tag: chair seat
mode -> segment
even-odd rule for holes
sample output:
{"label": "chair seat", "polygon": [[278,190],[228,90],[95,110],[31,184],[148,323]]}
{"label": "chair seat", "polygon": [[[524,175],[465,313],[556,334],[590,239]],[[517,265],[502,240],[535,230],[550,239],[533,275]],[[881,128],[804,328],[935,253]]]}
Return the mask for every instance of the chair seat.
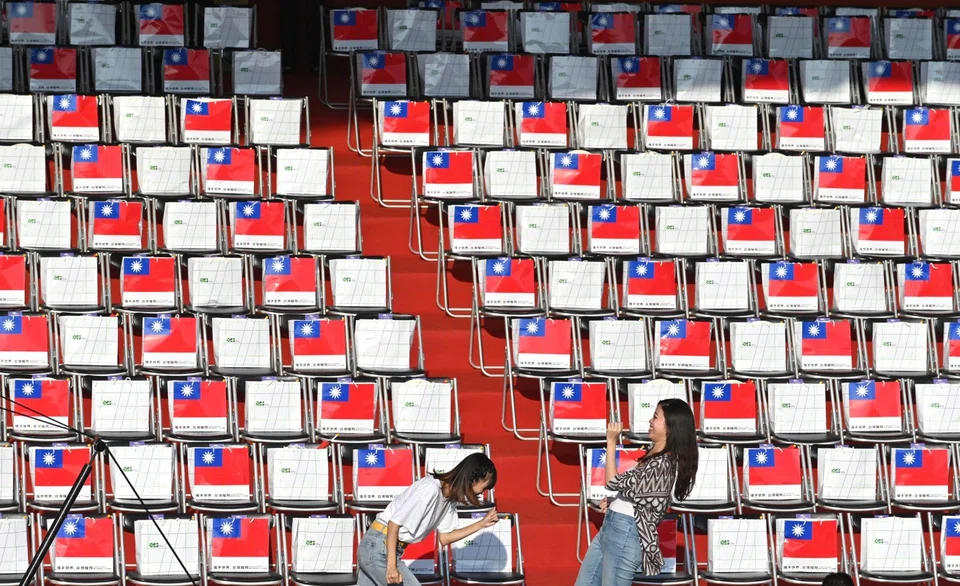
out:
{"label": "chair seat", "polygon": [[108,432],[100,435],[99,437],[106,442],[111,443],[124,443],[136,441],[150,441],[156,439],[152,433],[148,432]]}
{"label": "chair seat", "polygon": [[805,573],[783,572],[778,572],[778,577],[782,580],[797,583],[814,584],[818,585],[823,583],[824,578],[829,574],[825,573]]}
{"label": "chair seat", "polygon": [[323,510],[327,511],[336,509],[339,505],[336,501],[325,500],[313,501],[294,501],[288,500],[267,498],[266,503],[268,507],[278,510],[288,510],[302,512],[316,511]]}
{"label": "chair seat", "polygon": [[737,583],[742,584],[770,582],[773,579],[770,574],[763,572],[754,573],[750,572],[742,572],[720,573],[703,570],[699,572],[700,578],[708,581],[722,583]]}
{"label": "chair seat", "polygon": [[881,501],[868,501],[858,500],[846,501],[817,498],[817,505],[829,509],[847,511],[869,511],[887,509],[887,504]]}
{"label": "chair seat", "polygon": [[256,511],[258,507],[257,503],[252,501],[234,502],[222,502],[200,501],[193,499],[187,499],[187,506],[192,509],[204,512],[239,512]]}
{"label": "chair seat", "polygon": [[126,370],[117,366],[96,366],[63,364],[62,371],[67,374],[92,375],[104,376],[119,375],[124,375],[128,372]]}
{"label": "chair seat", "polygon": [[823,433],[821,434],[773,434],[772,439],[779,443],[794,445],[827,445],[840,443],[841,439],[839,434]]}
{"label": "chair seat", "polygon": [[172,586],[194,586],[201,576],[195,575],[188,577],[183,574],[175,575],[153,576],[146,576],[135,570],[130,570],[126,572],[126,579],[131,582],[145,585]]}
{"label": "chair seat", "polygon": [[353,586],[357,583],[358,577],[356,573],[332,573],[328,574],[312,573],[303,573],[291,571],[289,577],[292,582],[306,586]]}
{"label": "chair seat", "polygon": [[347,508],[363,512],[363,511],[376,512],[383,510],[390,504],[391,500],[377,501],[356,500],[351,499],[345,500],[344,505]]}
{"label": "chair seat", "polygon": [[324,441],[329,441],[329,443],[350,445],[355,444],[361,444],[382,443],[386,441],[386,436],[383,434],[357,435],[330,435],[318,434],[318,438]]}
{"label": "chair seat", "polygon": [[693,582],[694,578],[693,575],[685,571],[661,574],[653,576],[649,576],[638,573],[634,576],[633,584],[653,584],[664,585],[688,583]]}
{"label": "chair seat", "polygon": [[736,503],[732,501],[720,500],[715,501],[700,501],[689,503],[688,502],[674,503],[670,506],[671,510],[679,512],[708,513],[713,512],[729,511],[736,509]]}
{"label": "chair seat", "polygon": [[215,365],[211,365],[209,370],[213,373],[222,376],[255,377],[270,376],[274,376],[278,373],[271,368],[246,368],[220,367]]}
{"label": "chair seat", "polygon": [[960,508],[960,500],[932,501],[913,501],[897,499],[891,499],[891,505],[912,510],[928,511],[937,512],[935,511],[950,510]]}
{"label": "chair seat", "polygon": [[282,580],[282,575],[272,572],[240,573],[218,572],[212,572],[208,574],[208,579],[216,582],[225,583],[254,584],[263,584],[280,583]]}
{"label": "chair seat", "polygon": [[937,573],[940,578],[946,581],[951,582],[960,582],[960,573],[951,572],[944,570],[942,566],[938,565],[937,568]]}
{"label": "chair seat", "polygon": [[[59,511],[62,507],[64,503],[60,501],[32,500],[27,502],[28,507],[44,511]],[[96,501],[88,500],[77,501],[71,506],[71,510],[88,511],[97,509],[99,505]]]}
{"label": "chair seat", "polygon": [[463,440],[461,435],[453,434],[417,433],[394,433],[393,438],[402,443],[423,444],[447,444],[458,443]]}
{"label": "chair seat", "polygon": [[766,436],[759,434],[717,434],[697,433],[703,441],[711,443],[736,444],[751,444],[762,443],[766,440]]}
{"label": "chair seat", "polygon": [[929,434],[924,433],[918,430],[918,438],[926,442],[937,443],[960,443],[960,433]]}
{"label": "chair seat", "polygon": [[885,582],[912,583],[933,580],[935,574],[928,572],[899,572],[877,573],[866,571],[861,569],[858,574],[863,578]]}
{"label": "chair seat", "polygon": [[601,370],[587,367],[585,370],[586,374],[593,376],[604,378],[639,378],[647,376],[650,374],[648,370]]}
{"label": "chair seat", "polygon": [[164,438],[176,442],[190,443],[191,442],[216,443],[223,443],[232,442],[234,438],[228,434],[216,435],[193,434],[185,433],[176,433],[164,432]]}
{"label": "chair seat", "polygon": [[513,572],[459,572],[451,570],[449,575],[452,579],[468,582],[491,584],[500,584],[519,583],[525,581],[524,574]]}
{"label": "chair seat", "polygon": [[573,369],[548,369],[521,367],[514,366],[512,369],[513,374],[523,377],[532,378],[564,378],[579,377],[580,371]]}
{"label": "chair seat", "polygon": [[120,582],[119,576],[112,573],[81,573],[59,572],[51,572],[44,575],[44,580],[54,583],[71,584],[81,584],[88,586],[116,584]]}
{"label": "chair seat", "polygon": [[875,433],[855,432],[847,432],[847,438],[856,442],[883,443],[895,443],[904,442],[910,440],[910,436],[903,432],[879,432]]}
{"label": "chair seat", "polygon": [[815,506],[813,502],[800,499],[765,500],[745,498],[742,502],[745,507],[756,510],[794,511],[805,510],[812,510]]}
{"label": "chair seat", "polygon": [[248,313],[248,308],[244,306],[202,306],[198,307],[187,303],[184,308],[191,313],[215,315],[239,315]]}
{"label": "chair seat", "polygon": [[438,584],[443,583],[444,577],[437,573],[432,574],[414,574],[421,585],[434,584]]}
{"label": "chair seat", "polygon": [[603,435],[583,434],[559,434],[548,430],[547,435],[550,440],[566,443],[572,443],[595,444],[603,442],[605,438]]}
{"label": "chair seat", "polygon": [[179,507],[179,503],[171,501],[147,499],[144,499],[145,506],[138,501],[131,501],[114,499],[107,502],[109,507],[115,510],[127,512],[132,511],[138,511],[165,512],[176,511]]}
{"label": "chair seat", "polygon": [[241,437],[255,442],[268,443],[289,443],[304,442],[310,440],[309,435],[302,432],[294,433],[257,433],[241,432]]}
{"label": "chair seat", "polygon": [[327,306],[328,311],[339,314],[379,314],[392,313],[391,308],[385,307],[371,307],[349,306]]}
{"label": "chair seat", "polygon": [[543,310],[537,307],[511,307],[491,306],[481,305],[478,309],[479,313],[486,317],[537,317],[543,315]]}

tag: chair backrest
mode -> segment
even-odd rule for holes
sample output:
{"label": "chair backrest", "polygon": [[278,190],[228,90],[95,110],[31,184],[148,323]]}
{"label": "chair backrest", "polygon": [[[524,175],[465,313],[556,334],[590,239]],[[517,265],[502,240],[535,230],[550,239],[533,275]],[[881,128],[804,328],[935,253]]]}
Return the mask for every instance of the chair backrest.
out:
{"label": "chair backrest", "polygon": [[275,501],[338,501],[340,497],[340,485],[333,459],[333,448],[312,444],[275,447],[266,446],[266,465],[267,479],[264,496]]}
{"label": "chair backrest", "polygon": [[162,516],[157,515],[152,520],[145,515],[123,515],[121,519],[123,532],[134,534],[134,555],[132,561],[126,551],[126,539],[121,539],[121,550],[124,555],[124,571],[134,567],[141,576],[160,578],[179,576],[184,578],[184,571],[177,558],[186,566],[190,576],[199,576],[201,572],[201,553],[198,521],[197,517],[190,515],[173,515],[167,514]]}
{"label": "chair backrest", "polygon": [[365,449],[352,449],[353,473],[353,498],[358,501],[390,501],[406,489],[414,480],[414,464],[413,451],[410,447],[393,445],[389,446],[373,445]]}
{"label": "chair backrest", "polygon": [[184,445],[181,450],[185,453],[181,460],[187,471],[188,486],[185,495],[197,502],[227,504],[241,502],[246,503],[254,500],[259,481],[251,456],[249,446],[240,444],[216,444],[208,446]]}
{"label": "chair backrest", "polygon": [[[519,539],[519,524],[515,514],[499,513],[497,523],[476,533],[469,539],[456,542],[448,546],[450,551],[449,560],[450,566],[456,573],[468,576],[475,573],[490,573],[495,574],[522,573],[522,557]],[[485,513],[459,513],[459,527],[464,527],[473,523]]]}
{"label": "chair backrest", "polygon": [[344,379],[334,382],[316,382],[317,404],[314,430],[321,438],[333,438],[339,435],[347,437],[353,435],[366,436],[385,432],[384,402],[377,382],[372,380],[361,380]]}
{"label": "chair backrest", "polygon": [[299,574],[351,574],[354,570],[355,549],[359,539],[358,519],[347,515],[320,516],[283,518],[291,535],[290,547],[292,551],[287,556],[290,570]]}
{"label": "chair backrest", "polygon": [[279,530],[276,516],[262,514],[222,515],[201,516],[206,554],[206,568],[208,573],[263,574],[275,569],[280,557],[278,548]]}

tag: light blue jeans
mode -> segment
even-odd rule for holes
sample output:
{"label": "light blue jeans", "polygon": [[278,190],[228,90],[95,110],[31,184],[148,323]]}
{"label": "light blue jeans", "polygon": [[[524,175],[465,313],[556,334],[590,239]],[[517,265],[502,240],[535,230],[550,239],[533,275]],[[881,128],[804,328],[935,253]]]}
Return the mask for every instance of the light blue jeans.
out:
{"label": "light blue jeans", "polygon": [[[387,555],[386,550],[386,535],[373,530],[368,530],[364,535],[359,545],[357,555],[359,572],[357,586],[386,586]],[[421,584],[403,561],[399,559],[402,554],[402,547],[397,554],[397,568],[403,579],[402,586],[421,586]]]}
{"label": "light blue jeans", "polygon": [[639,536],[634,518],[620,513],[609,511],[605,516],[601,529],[590,545],[581,567],[575,586],[631,586],[637,571],[641,565],[641,552]]}

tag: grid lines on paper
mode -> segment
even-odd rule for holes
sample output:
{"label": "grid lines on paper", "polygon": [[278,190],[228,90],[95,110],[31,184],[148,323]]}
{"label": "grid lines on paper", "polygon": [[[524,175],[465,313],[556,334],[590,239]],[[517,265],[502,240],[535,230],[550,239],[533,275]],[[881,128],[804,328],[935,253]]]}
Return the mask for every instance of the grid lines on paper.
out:
{"label": "grid lines on paper", "polygon": [[925,372],[927,368],[927,330],[925,324],[912,322],[901,322],[897,323],[873,323],[874,333],[873,338],[874,362],[876,370],[896,373],[917,372]]}
{"label": "grid lines on paper", "polygon": [[92,402],[93,422],[93,429],[95,433],[146,431],[149,426],[150,392],[148,381],[93,381],[93,398]]}
{"label": "grid lines on paper", "polygon": [[[821,383],[810,384],[780,383],[770,384],[774,414],[774,429],[779,433],[809,433],[813,428],[820,432],[825,431],[824,419],[826,406],[825,395],[825,386]],[[791,406],[787,409],[780,406],[786,402]]]}
{"label": "grid lines on paper", "polygon": [[204,250],[213,249],[216,245],[217,232],[216,203],[210,202],[173,202],[165,204],[163,222],[165,247],[174,250]]}
{"label": "grid lines on paper", "polygon": [[805,60],[800,62],[803,96],[805,101],[811,103],[850,103],[850,73],[848,61],[818,60]]}
{"label": "grid lines on paper", "polygon": [[[501,572],[509,569],[511,556],[510,551],[512,544],[512,528],[509,520],[501,519],[493,526],[482,529],[469,538],[456,544],[454,554],[454,562],[458,571],[465,572]],[[476,520],[460,518],[458,527],[462,528],[472,524]]]}
{"label": "grid lines on paper", "polygon": [[0,91],[9,92],[13,90],[13,51],[11,47],[0,48]]}
{"label": "grid lines on paper", "polygon": [[[12,193],[37,193],[46,191],[46,161],[43,146],[13,145],[0,148],[0,191]],[[18,208],[22,210],[46,207],[55,208],[55,204],[64,202],[39,202],[17,201]],[[46,204],[28,206],[24,204]]]}
{"label": "grid lines on paper", "polygon": [[707,215],[705,207],[656,207],[656,251],[662,254],[681,255],[703,254],[707,252]]}
{"label": "grid lines on paper", "polygon": [[[278,149],[277,154],[277,193],[281,195],[328,195],[328,187],[329,154],[325,150],[293,149]],[[299,113],[297,119],[297,127],[299,133]]]}
{"label": "grid lines on paper", "polygon": [[250,36],[251,24],[250,19],[251,9],[238,7],[216,6],[218,7],[204,7],[204,48],[248,48],[250,44]]}
{"label": "grid lines on paper", "polygon": [[[137,568],[144,576],[183,576],[183,569],[174,555],[174,551],[179,556],[184,565],[193,574],[199,574],[199,540],[196,521],[189,519],[164,519],[158,518],[154,520],[167,539],[163,539],[151,520],[139,520],[134,523],[135,541],[137,548]],[[167,545],[166,540],[173,546],[172,551]]]}
{"label": "grid lines on paper", "polygon": [[357,210],[355,205],[321,204],[307,204],[304,208],[304,234],[305,250],[316,251],[353,251],[356,247]]}
{"label": "grid lines on paper", "polygon": [[923,98],[924,103],[954,105],[960,104],[960,95],[957,90],[960,86],[960,63],[954,62],[938,62],[933,61],[921,63],[921,78],[922,86],[925,90]]}
{"label": "grid lines on paper", "polygon": [[550,60],[550,97],[555,100],[574,99],[595,100],[597,96],[597,80],[598,72],[597,59],[592,57],[568,56],[553,56]]}
{"label": "grid lines on paper", "polygon": [[754,372],[778,372],[786,370],[786,331],[785,324],[781,322],[736,322],[730,324],[733,361],[734,370]]}
{"label": "grid lines on paper", "polygon": [[[14,469],[14,452],[15,448],[12,446],[0,446],[0,498],[11,501],[14,497],[15,480],[17,479],[17,475]],[[0,555],[0,560],[4,557]]]}
{"label": "grid lines on paper", "polygon": [[882,518],[865,519],[862,531],[862,543],[866,544],[862,556],[861,566],[867,571],[900,571],[908,569],[920,570],[922,541],[923,537],[919,525],[919,519],[890,517]]}
{"label": "grid lines on paper", "polygon": [[491,197],[522,196],[532,198],[537,196],[537,181],[536,158],[535,153],[526,151],[489,151],[484,161],[488,192]]}
{"label": "grid lines on paper", "polygon": [[426,11],[412,10],[388,10],[388,25],[390,29],[390,49],[396,51],[421,52],[432,52],[437,50],[436,29],[437,12],[430,10]]}
{"label": "grid lines on paper", "polygon": [[932,188],[931,163],[929,159],[899,158],[889,157],[883,159],[881,191],[883,202],[890,204],[899,205],[929,203],[932,199]]}
{"label": "grid lines on paper", "polygon": [[198,307],[238,306],[243,305],[242,278],[242,260],[238,258],[224,258],[194,258],[188,259],[188,275],[190,282],[190,290],[189,294],[191,306]]}
{"label": "grid lines on paper", "polygon": [[160,142],[164,141],[166,128],[165,108],[162,98],[157,98],[138,96],[115,96],[114,101],[116,112],[117,131],[118,139],[122,141],[133,141],[156,140]]}
{"label": "grid lines on paper", "polygon": [[269,337],[269,321],[262,319],[254,319],[214,318],[213,322],[214,326],[215,342],[214,348],[217,364],[222,367],[243,368],[265,368],[270,366]]}
{"label": "grid lines on paper", "polygon": [[269,475],[271,497],[278,500],[326,500],[330,498],[328,464],[328,450],[289,448],[278,448],[269,451]]}
{"label": "grid lines on paper", "polygon": [[932,19],[885,18],[885,23],[888,59],[917,60],[933,60],[932,49],[933,45],[932,32]]}
{"label": "grid lines on paper", "polygon": [[[136,155],[137,179],[140,191],[146,195],[184,195],[189,193],[190,168],[191,164],[189,147],[137,147]],[[165,232],[168,242],[170,237],[166,225]]]}
{"label": "grid lines on paper", "polygon": [[625,170],[623,174],[624,196],[627,200],[655,199],[669,199],[673,192],[673,184],[674,180],[671,155],[662,153],[646,152],[647,153],[624,155],[622,159]]}
{"label": "grid lines on paper", "polygon": [[95,85],[98,91],[138,91],[142,88],[141,73],[141,50],[137,48],[111,47],[99,47],[94,49],[95,71]]}
{"label": "grid lines on paper", "polygon": [[772,16],[768,18],[769,38],[769,58],[811,58],[813,42],[813,23],[811,18],[784,17]]}
{"label": "grid lines on paper", "polygon": [[519,251],[525,254],[540,254],[565,253],[570,251],[570,220],[567,205],[541,205],[517,206],[517,223]]}
{"label": "grid lines on paper", "polygon": [[[127,500],[136,500],[138,494],[142,499],[162,499],[171,500],[174,451],[171,445],[147,445],[143,446],[117,446],[110,449],[117,463],[111,462],[111,484],[115,498]],[[125,470],[125,476],[117,471],[118,465]]]}
{"label": "grid lines on paper", "polygon": [[0,573],[9,574],[21,574],[26,571],[30,557],[27,545],[27,537],[28,529],[25,517],[13,517],[0,519]]}
{"label": "grid lines on paper", "polygon": [[960,211],[951,209],[936,209],[932,210],[919,210],[920,224],[921,245],[926,254],[952,256],[956,255],[960,233]]}
{"label": "grid lines on paper", "polygon": [[834,108],[832,111],[835,140],[835,151],[840,152],[847,152],[864,154],[878,152],[880,144],[884,111],[880,109],[852,108]]}
{"label": "grid lines on paper", "polygon": [[430,382],[419,380],[412,380],[393,385],[395,417],[394,425],[399,433],[439,433],[448,434],[451,430],[451,384],[446,382]]}
{"label": "grid lines on paper", "polygon": [[550,308],[565,309],[595,310],[601,308],[605,270],[603,263],[583,261],[551,261],[549,267],[550,279],[549,304]]}
{"label": "grid lines on paper", "polygon": [[677,59],[674,63],[674,76],[676,100],[680,102],[716,102],[721,101],[721,87],[722,65],[719,61],[711,60],[687,59]]}
{"label": "grid lines on paper", "polygon": [[[328,519],[299,518],[294,520],[294,554],[293,565],[298,572],[349,572],[353,557],[353,528],[351,519],[327,518]],[[309,548],[306,543],[313,544]]]}
{"label": "grid lines on paper", "polygon": [[41,257],[42,294],[45,305],[56,306],[98,305],[98,260],[93,257]]}
{"label": "grid lines on paper", "polygon": [[755,150],[757,146],[757,108],[753,106],[731,105],[707,106],[707,118],[710,131],[710,145],[712,150],[728,151]]}
{"label": "grid lines on paper", "polygon": [[370,319],[365,319],[356,321],[355,348],[358,366],[371,368],[394,369],[406,369],[410,367],[411,361],[412,341],[415,325],[414,320]]}
{"label": "grid lines on paper", "polygon": [[62,343],[63,361],[65,365],[96,366],[117,366],[119,362],[119,345],[118,318],[114,317],[84,316],[71,316],[59,315]]}
{"label": "grid lines on paper", "polygon": [[[768,154],[753,157],[755,193],[758,200],[775,201],[800,201],[803,196],[803,163],[802,158],[794,156],[786,156],[778,154]],[[790,194],[784,198],[783,194]]]}
{"label": "grid lines on paper", "polygon": [[519,15],[521,19],[523,51],[529,53],[570,53],[570,14],[563,12],[523,12]]}
{"label": "grid lines on paper", "polygon": [[467,55],[440,53],[438,54],[418,55],[418,65],[423,77],[424,95],[428,97],[470,98],[470,72],[469,59]]}
{"label": "grid lines on paper", "polygon": [[504,146],[505,110],[502,103],[498,102],[461,101],[453,103],[455,121],[456,145],[466,145]]}
{"label": "grid lines on paper", "polygon": [[953,433],[957,432],[957,424],[960,420],[960,394],[955,386],[943,384],[916,384],[918,419],[922,430],[928,433],[940,433],[944,432]]}
{"label": "grid lines on paper", "polygon": [[247,51],[234,53],[234,93],[239,94],[264,95],[275,95],[281,93],[282,75],[280,56],[279,52]]}
{"label": "grid lines on paper", "polygon": [[[23,96],[4,94],[0,96],[0,139],[31,140],[33,136],[33,109],[32,98],[28,96]],[[9,76],[8,72],[4,71],[4,67],[8,64],[0,57],[0,84]]]}
{"label": "grid lines on paper", "polygon": [[116,45],[115,34],[116,7],[112,5],[96,4],[71,3],[69,7],[70,31],[70,43],[74,45]]}
{"label": "grid lines on paper", "polygon": [[43,248],[69,248],[70,242],[70,202],[18,201],[19,215],[19,235],[21,245],[28,247]]}
{"label": "grid lines on paper", "polygon": [[253,126],[252,138],[254,143],[258,144],[281,145],[296,145],[300,143],[301,136],[300,127],[302,103],[298,100],[266,100],[259,99],[251,101],[251,118]]}
{"label": "grid lines on paper", "polygon": [[246,381],[245,408],[246,430],[255,433],[295,433],[303,431],[301,396],[299,381]]}
{"label": "grid lines on paper", "polygon": [[627,107],[620,105],[598,104],[584,104],[579,107],[579,127],[583,148],[608,149],[627,149]]}
{"label": "grid lines on paper", "polygon": [[883,264],[837,264],[834,268],[834,304],[839,311],[876,312],[883,311],[886,307],[886,290]]}
{"label": "grid lines on paper", "polygon": [[792,251],[796,256],[806,258],[838,255],[841,249],[840,234],[840,210],[800,209],[790,210],[790,234]]}
{"label": "grid lines on paper", "polygon": [[723,449],[698,447],[699,461],[698,469],[693,489],[687,500],[693,501],[702,500],[715,500],[726,499],[728,490],[727,485],[728,481],[727,452]]}
{"label": "grid lines on paper", "polygon": [[753,519],[712,520],[708,526],[710,533],[710,546],[724,541],[729,542],[730,546],[724,546],[725,550],[731,552],[719,559],[715,550],[711,548],[709,555],[711,570],[719,572],[740,572],[761,571],[766,567],[768,555],[766,539],[765,521]]}
{"label": "grid lines on paper", "polygon": [[648,55],[665,57],[672,56],[686,56],[691,54],[691,16],[684,14],[645,14],[646,46]]}
{"label": "grid lines on paper", "polygon": [[647,353],[646,338],[643,321],[626,321],[596,320],[589,323],[590,333],[590,354],[592,365],[596,368],[602,370],[645,370],[647,365]]}
{"label": "grid lines on paper", "polygon": [[[867,449],[839,448],[823,448],[818,454],[820,464],[819,475],[821,485],[820,490],[821,498],[840,500],[860,500],[867,495],[861,494],[864,487],[873,487],[869,490],[873,495],[866,498],[875,498],[877,477],[875,451]],[[839,474],[831,471],[838,466],[840,470]]]}
{"label": "grid lines on paper", "polygon": [[385,259],[332,259],[330,263],[330,269],[331,287],[335,305],[342,307],[361,307],[378,308],[387,306],[387,265]]}
{"label": "grid lines on paper", "polygon": [[746,309],[749,305],[749,277],[746,264],[741,262],[720,263],[706,262],[697,262],[696,267],[696,304],[698,309],[711,310]]}
{"label": "grid lines on paper", "polygon": [[425,468],[427,473],[444,473],[449,471],[456,467],[464,458],[474,453],[483,453],[483,449],[479,447],[440,448],[426,447]]}

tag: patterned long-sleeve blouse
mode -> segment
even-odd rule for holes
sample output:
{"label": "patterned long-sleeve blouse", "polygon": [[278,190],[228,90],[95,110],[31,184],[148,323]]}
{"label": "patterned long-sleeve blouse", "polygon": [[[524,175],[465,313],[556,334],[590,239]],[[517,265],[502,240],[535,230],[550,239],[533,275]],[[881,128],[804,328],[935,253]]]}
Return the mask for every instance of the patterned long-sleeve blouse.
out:
{"label": "patterned long-sleeve blouse", "polygon": [[677,475],[677,463],[676,456],[672,454],[664,454],[642,460],[633,468],[618,475],[606,485],[607,489],[617,493],[620,497],[634,504],[635,518],[641,543],[642,559],[642,570],[644,575],[659,575],[664,562],[659,546],[657,527],[666,512]]}

